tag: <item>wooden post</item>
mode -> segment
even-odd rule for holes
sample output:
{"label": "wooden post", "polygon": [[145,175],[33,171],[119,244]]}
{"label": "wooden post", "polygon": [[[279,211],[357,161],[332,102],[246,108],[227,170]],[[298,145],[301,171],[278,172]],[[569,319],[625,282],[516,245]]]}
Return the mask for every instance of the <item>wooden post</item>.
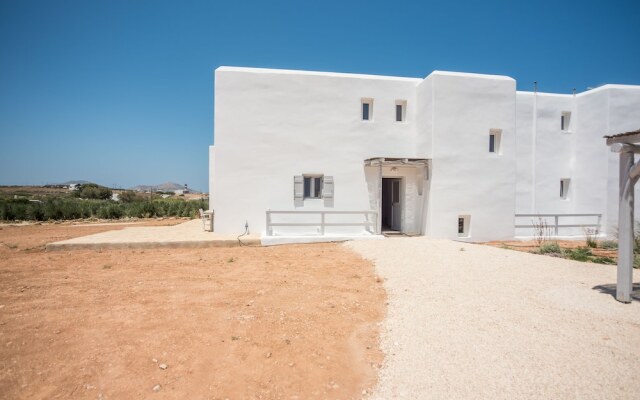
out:
{"label": "wooden post", "polygon": [[618,232],[619,236],[616,297],[618,301],[625,303],[631,303],[632,279],[634,256],[634,187],[635,179],[630,177],[630,172],[634,164],[634,151],[622,151],[619,155],[620,159],[619,164],[619,203]]}

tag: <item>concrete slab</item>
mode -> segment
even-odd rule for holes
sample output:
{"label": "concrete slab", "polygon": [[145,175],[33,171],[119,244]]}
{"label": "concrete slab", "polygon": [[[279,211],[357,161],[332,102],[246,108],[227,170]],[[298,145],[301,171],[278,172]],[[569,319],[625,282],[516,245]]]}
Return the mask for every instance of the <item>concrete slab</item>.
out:
{"label": "concrete slab", "polygon": [[303,244],[316,243],[337,242],[341,242],[357,240],[380,240],[385,239],[386,236],[362,233],[364,234],[344,235],[301,235],[293,236],[295,235],[287,236],[261,236],[261,242],[263,246],[270,246],[288,244]]}
{"label": "concrete slab", "polygon": [[[128,248],[205,247],[228,247],[239,246],[237,235],[223,235],[202,230],[202,221],[198,219],[189,221],[173,226],[162,226],[128,227],[121,230],[114,230],[46,244],[46,251],[84,249],[115,249]],[[259,236],[250,235],[240,238],[243,245],[261,245]]]}

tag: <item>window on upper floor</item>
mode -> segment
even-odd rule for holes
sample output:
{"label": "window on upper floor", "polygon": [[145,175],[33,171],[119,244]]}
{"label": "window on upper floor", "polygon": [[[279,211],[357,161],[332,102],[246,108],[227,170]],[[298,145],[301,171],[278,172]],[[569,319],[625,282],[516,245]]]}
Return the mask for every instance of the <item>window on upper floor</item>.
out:
{"label": "window on upper floor", "polygon": [[406,100],[397,100],[395,106],[395,118],[396,122],[405,122],[406,120],[406,110],[407,104]]}
{"label": "window on upper floor", "polygon": [[561,122],[560,120],[561,127],[561,131],[568,132],[572,131],[571,130],[571,112],[565,111],[561,113]]}
{"label": "window on upper floor", "polygon": [[501,129],[491,129],[489,135],[489,152],[492,153],[497,154],[501,154],[500,148],[502,131]]}
{"label": "window on upper floor", "polygon": [[361,116],[363,121],[371,121],[373,118],[373,99],[369,98],[365,98],[361,100]]}

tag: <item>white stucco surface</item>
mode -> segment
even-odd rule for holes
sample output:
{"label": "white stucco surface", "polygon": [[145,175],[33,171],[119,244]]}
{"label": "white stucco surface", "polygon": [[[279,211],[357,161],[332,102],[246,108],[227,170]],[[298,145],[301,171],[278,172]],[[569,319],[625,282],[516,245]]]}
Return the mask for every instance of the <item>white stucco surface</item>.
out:
{"label": "white stucco surface", "polygon": [[[251,232],[279,236],[318,235],[320,227],[301,226],[277,227],[267,233],[266,211],[381,211],[381,178],[401,178],[399,208],[402,232],[470,241],[505,239],[531,234],[532,229],[515,229],[516,214],[602,214],[602,233],[612,233],[617,217],[617,158],[608,151],[602,136],[640,128],[640,86],[608,85],[576,95],[519,92],[512,77],[436,71],[424,79],[318,72],[222,67],[215,71],[214,145],[210,149],[210,207],[216,212],[216,231],[223,233],[242,233],[247,222]],[[314,199],[294,198],[294,177],[306,175],[333,177],[333,197]],[[428,175],[418,167],[398,163],[380,168],[364,164],[372,158],[430,160]],[[366,230],[357,226],[326,227],[325,235],[358,235]],[[280,222],[303,223],[318,220],[308,214],[281,217]],[[499,132],[498,152],[489,153],[489,134]],[[458,232],[458,217],[468,217],[469,229],[462,236]],[[406,104],[404,121],[396,122],[395,104]],[[560,179],[568,179],[569,189],[566,199],[560,197]],[[362,120],[362,101],[371,103],[370,120]],[[581,228],[564,228],[558,235],[567,236],[584,233]],[[597,221],[570,217],[561,222],[578,225]],[[561,130],[562,113],[570,113],[568,130]],[[332,215],[332,222],[354,222],[352,217]]]}

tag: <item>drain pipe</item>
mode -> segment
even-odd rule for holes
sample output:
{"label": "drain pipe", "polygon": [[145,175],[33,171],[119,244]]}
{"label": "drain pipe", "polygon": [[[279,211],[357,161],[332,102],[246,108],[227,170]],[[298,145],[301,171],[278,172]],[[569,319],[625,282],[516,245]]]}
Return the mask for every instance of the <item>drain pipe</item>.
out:
{"label": "drain pipe", "polygon": [[534,81],[533,115],[532,128],[532,166],[531,164],[532,171],[532,178],[531,191],[532,195],[531,202],[531,213],[534,214],[536,213],[536,148],[537,126],[537,102],[538,82]]}
{"label": "drain pipe", "polygon": [[378,197],[377,201],[378,205],[377,222],[377,226],[376,229],[378,234],[381,234],[382,209],[381,199],[382,197],[382,163],[379,163],[378,167]]}

